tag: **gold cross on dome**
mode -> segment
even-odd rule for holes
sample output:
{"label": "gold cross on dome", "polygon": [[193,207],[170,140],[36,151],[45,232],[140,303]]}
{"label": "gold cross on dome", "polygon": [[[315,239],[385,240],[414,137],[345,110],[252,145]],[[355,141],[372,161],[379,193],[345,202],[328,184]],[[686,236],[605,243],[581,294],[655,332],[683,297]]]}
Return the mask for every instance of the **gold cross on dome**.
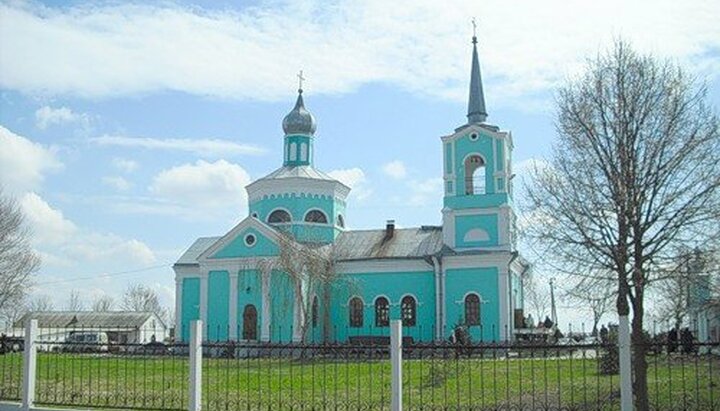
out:
{"label": "gold cross on dome", "polygon": [[299,89],[303,89],[302,88],[303,81],[306,79],[303,76],[303,70],[300,70],[298,74],[297,75],[299,83]]}

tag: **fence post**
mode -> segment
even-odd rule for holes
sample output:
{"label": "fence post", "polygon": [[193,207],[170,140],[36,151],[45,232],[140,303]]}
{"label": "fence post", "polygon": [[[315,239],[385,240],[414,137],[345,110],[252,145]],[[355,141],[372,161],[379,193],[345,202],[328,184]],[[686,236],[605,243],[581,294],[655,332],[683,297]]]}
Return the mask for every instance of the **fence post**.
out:
{"label": "fence post", "polygon": [[189,357],[190,363],[190,381],[189,386],[190,390],[189,397],[189,411],[201,411],[202,391],[201,383],[202,381],[202,338],[203,322],[200,320],[193,320],[190,325]]}
{"label": "fence post", "polygon": [[629,322],[629,318],[626,314],[619,317],[618,338],[618,343],[620,370],[620,383],[621,411],[633,411],[632,377],[631,362],[631,340]]}
{"label": "fence post", "polygon": [[390,323],[390,346],[391,368],[392,377],[391,384],[391,411],[402,411],[402,322],[399,320],[392,320]]}
{"label": "fence post", "polygon": [[23,359],[23,381],[22,406],[24,410],[29,410],[34,406],[35,398],[36,364],[37,347],[36,345],[38,321],[32,318],[25,326],[25,333]]}

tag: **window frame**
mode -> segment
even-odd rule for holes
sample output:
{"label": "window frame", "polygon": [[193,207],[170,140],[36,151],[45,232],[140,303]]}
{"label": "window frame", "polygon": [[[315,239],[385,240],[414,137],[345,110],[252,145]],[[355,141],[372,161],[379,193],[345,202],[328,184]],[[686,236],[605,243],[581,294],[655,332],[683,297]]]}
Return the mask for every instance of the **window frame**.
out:
{"label": "window frame", "polygon": [[416,297],[410,294],[407,294],[402,297],[400,301],[402,327],[413,327],[417,325],[417,307],[418,303]]}
{"label": "window frame", "polygon": [[[266,220],[268,224],[287,224],[292,222],[292,215],[287,209],[281,208],[276,208],[268,214],[267,220]],[[274,215],[279,214],[279,213],[283,213],[287,215],[288,220],[286,221],[271,221]]]}
{"label": "window frame", "polygon": [[[390,315],[390,301],[385,295],[381,295],[375,298],[374,304],[375,322],[375,326],[379,328],[389,327]],[[384,307],[379,303],[384,303]]]}
{"label": "window frame", "polygon": [[[482,301],[479,294],[474,292],[468,292],[463,299],[463,302],[465,325],[470,326],[482,326],[482,311],[481,307]],[[473,310],[474,306],[470,304],[476,304],[476,310]],[[476,301],[468,301],[472,298],[476,299]]]}
{"label": "window frame", "polygon": [[362,298],[358,296],[352,296],[348,302],[348,312],[349,328],[362,328],[364,325],[364,302]]}

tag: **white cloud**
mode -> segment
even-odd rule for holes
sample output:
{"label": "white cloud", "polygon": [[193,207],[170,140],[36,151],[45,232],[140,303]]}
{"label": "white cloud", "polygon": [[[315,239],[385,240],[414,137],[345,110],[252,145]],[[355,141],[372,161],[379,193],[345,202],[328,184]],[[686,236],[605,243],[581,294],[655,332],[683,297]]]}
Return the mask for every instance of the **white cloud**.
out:
{"label": "white cloud", "polygon": [[170,138],[166,139],[150,138],[144,138],[120,136],[112,136],[107,135],[91,138],[90,141],[96,144],[106,146],[115,146],[135,148],[166,150],[173,150],[191,152],[202,157],[217,157],[227,155],[257,155],[266,152],[262,148],[252,145],[238,143],[226,140],[212,139],[182,139]]}
{"label": "white cloud", "polygon": [[407,173],[406,167],[402,161],[398,160],[395,160],[390,162],[383,165],[382,169],[385,174],[393,178],[398,179],[402,179],[406,177]]}
{"label": "white cloud", "polygon": [[408,201],[409,204],[416,206],[422,206],[427,205],[431,202],[442,198],[443,192],[443,179],[439,177],[434,177],[423,180],[409,181],[408,185],[412,193]]}
{"label": "white cloud", "polygon": [[102,182],[118,191],[126,191],[130,189],[133,185],[128,181],[124,178],[120,176],[107,176],[102,178]]}
{"label": "white cloud", "polygon": [[57,158],[54,150],[45,147],[26,138],[13,133],[5,127],[0,126],[0,182],[11,192],[17,194],[36,189],[40,186],[46,174],[61,169],[63,165]]}
{"label": "white cloud", "polygon": [[49,126],[54,125],[60,125],[72,123],[79,123],[86,128],[89,126],[89,118],[87,114],[74,112],[69,108],[65,107],[55,108],[48,106],[44,106],[35,111],[36,126],[41,129],[45,129]]}
{"label": "white cloud", "polygon": [[199,214],[203,212],[202,208],[220,208],[239,213],[247,204],[245,186],[251,182],[249,175],[241,166],[222,160],[211,162],[199,160],[194,164],[185,164],[162,171],[155,176],[149,190],[159,198],[168,202],[170,206],[188,207],[189,210]]}
{"label": "white cloud", "polygon": [[21,205],[33,234],[33,242],[42,256],[51,256],[44,261],[44,267],[81,267],[86,263],[102,263],[109,264],[120,261],[127,267],[135,267],[150,264],[156,261],[155,255],[147,245],[137,239],[126,239],[114,234],[99,233],[94,231],[80,228],[73,222],[66,218],[61,211],[50,206],[45,200],[35,193],[28,193],[21,199]]}
{"label": "white cloud", "polygon": [[127,173],[131,173],[135,171],[140,166],[136,161],[127,159],[119,158],[113,158],[112,163],[113,167],[123,172]]}
{"label": "white cloud", "polygon": [[372,190],[368,185],[367,179],[363,170],[356,167],[354,168],[333,170],[328,173],[330,176],[351,188],[352,190],[350,195],[359,200],[363,200],[367,198],[372,194]]}
{"label": "white cloud", "polygon": [[286,98],[294,88],[295,71],[302,66],[308,75],[307,88],[314,93],[348,92],[366,83],[392,83],[414,92],[464,101],[466,97],[469,60],[469,16],[480,15],[481,58],[491,107],[494,101],[512,101],[524,107],[536,93],[544,92],[582,65],[585,57],[593,55],[619,34],[635,43],[639,49],[682,60],[692,67],[717,68],[720,28],[715,17],[720,14],[720,4],[715,0],[674,1],[668,0],[577,2],[554,0],[524,4],[495,0],[481,3],[471,0],[453,2],[453,8],[432,0],[405,2],[339,0],[329,9],[324,2],[269,2],[240,11],[208,10],[169,3],[148,5],[109,3],[52,8],[20,2],[0,5],[0,86],[21,91],[101,97],[164,90],[176,90],[204,96],[263,99]]}
{"label": "white cloud", "polygon": [[37,243],[43,245],[55,245],[62,244],[76,234],[78,230],[77,226],[72,222],[66,219],[61,211],[54,209],[36,193],[30,192],[23,196],[20,203],[27,221],[33,228],[33,240]]}

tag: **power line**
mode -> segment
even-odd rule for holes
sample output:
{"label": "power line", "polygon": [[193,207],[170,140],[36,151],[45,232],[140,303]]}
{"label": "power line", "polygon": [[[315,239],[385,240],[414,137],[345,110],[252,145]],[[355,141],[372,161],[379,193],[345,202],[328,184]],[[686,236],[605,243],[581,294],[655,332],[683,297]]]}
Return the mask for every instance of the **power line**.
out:
{"label": "power line", "polygon": [[48,282],[43,283],[43,285],[48,285],[71,282],[79,281],[90,280],[101,278],[107,278],[130,274],[133,274],[152,270],[162,268],[171,267],[171,263],[164,263],[164,264],[137,269],[117,272],[111,273],[91,275],[90,276],[65,279]]}

